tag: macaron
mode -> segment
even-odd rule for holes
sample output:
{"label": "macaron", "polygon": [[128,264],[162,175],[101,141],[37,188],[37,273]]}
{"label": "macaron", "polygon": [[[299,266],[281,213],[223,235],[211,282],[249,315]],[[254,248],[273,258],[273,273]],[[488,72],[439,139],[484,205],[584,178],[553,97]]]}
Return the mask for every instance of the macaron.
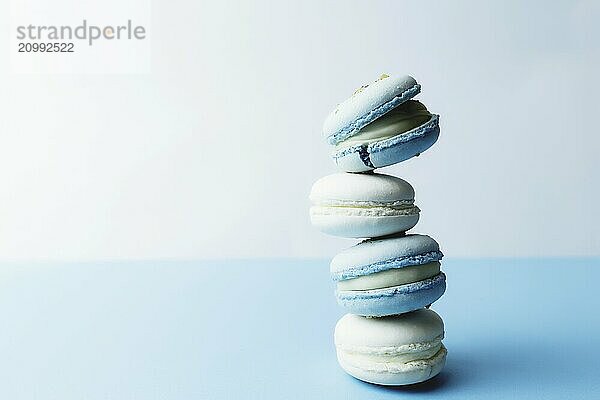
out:
{"label": "macaron", "polygon": [[347,314],[339,320],[335,328],[334,338],[339,364],[347,373],[360,380],[381,385],[406,385],[425,381],[437,375],[442,369],[445,363],[447,351],[442,342],[444,335],[444,327],[442,319],[432,310],[423,309],[401,315],[379,318],[369,318]]}
{"label": "macaron", "polygon": [[395,77],[382,75],[378,80],[357,90],[351,97],[340,104],[326,119],[323,126],[323,133],[328,143],[335,147],[332,156],[339,169],[348,172],[362,172],[398,163],[418,155],[433,145],[439,137],[439,116],[430,113],[424,105],[411,99],[420,92],[420,85],[411,76],[401,76]]}
{"label": "macaron", "polygon": [[338,173],[321,178],[313,185],[310,195],[311,202],[310,215],[312,224],[325,233],[337,236],[352,238],[360,238],[377,237],[405,231],[415,226],[419,218],[419,208],[414,205],[414,190],[409,183],[399,178],[382,174],[362,174]]}
{"label": "macaron", "polygon": [[338,303],[350,313],[366,316],[384,316],[405,313],[430,305],[442,296],[446,288],[446,278],[444,273],[440,271],[440,261],[443,256],[436,241],[427,235],[410,234],[382,239],[366,240],[341,252],[332,259],[330,266],[331,275],[336,285],[336,296]]}

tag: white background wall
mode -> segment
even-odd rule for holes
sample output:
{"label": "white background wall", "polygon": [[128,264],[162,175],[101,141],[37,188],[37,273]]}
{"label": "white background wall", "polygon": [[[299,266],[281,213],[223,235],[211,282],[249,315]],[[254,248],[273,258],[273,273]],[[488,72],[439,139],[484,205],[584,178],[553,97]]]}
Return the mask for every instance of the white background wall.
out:
{"label": "white background wall", "polygon": [[438,144],[420,157],[383,171],[405,178],[414,185],[423,217],[415,230],[436,237],[448,256],[600,256],[599,130],[600,8],[596,1],[500,2],[302,1],[295,4],[279,1],[229,3],[182,0],[161,1],[151,2],[152,22],[147,30],[152,49],[151,74],[108,75],[94,74],[33,75],[12,74],[9,65],[9,16],[3,13],[0,62],[0,259],[72,259],[264,257],[330,256],[354,241],[326,237],[309,226],[307,195],[314,180],[335,170],[320,134],[321,122],[334,105],[383,72],[412,74],[424,85],[419,99],[441,116],[442,134]]}

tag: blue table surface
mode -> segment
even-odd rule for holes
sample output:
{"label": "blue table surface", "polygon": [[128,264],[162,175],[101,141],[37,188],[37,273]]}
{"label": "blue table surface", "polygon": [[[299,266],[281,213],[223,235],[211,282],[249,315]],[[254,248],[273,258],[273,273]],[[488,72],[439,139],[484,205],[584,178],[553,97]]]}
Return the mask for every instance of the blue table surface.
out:
{"label": "blue table surface", "polygon": [[439,376],[426,383],[400,388],[389,388],[363,383],[345,374],[337,365],[332,338],[334,325],[343,312],[335,303],[326,260],[288,260],[246,261],[70,263],[20,263],[0,264],[0,399],[145,399],[397,399],[402,398],[487,399],[530,398],[551,399],[600,398],[600,259],[515,259],[460,260],[449,258],[442,264],[448,278],[448,292],[432,307],[443,317],[446,327],[447,366]]}

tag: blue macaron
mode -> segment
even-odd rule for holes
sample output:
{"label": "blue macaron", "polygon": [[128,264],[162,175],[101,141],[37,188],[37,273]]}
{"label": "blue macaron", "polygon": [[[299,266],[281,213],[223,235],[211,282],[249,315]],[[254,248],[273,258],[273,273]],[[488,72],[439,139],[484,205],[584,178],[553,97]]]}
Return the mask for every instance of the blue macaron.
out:
{"label": "blue macaron", "polygon": [[331,275],[336,284],[336,296],[339,304],[352,314],[367,316],[384,316],[404,313],[428,306],[442,296],[446,288],[446,276],[440,270],[440,261],[443,256],[436,241],[425,235],[410,234],[390,237],[382,239],[369,239],[339,253],[331,262]]}
{"label": "blue macaron", "polygon": [[338,105],[334,111],[327,117],[323,126],[323,132],[328,143],[334,147],[332,156],[339,169],[348,172],[363,172],[398,163],[418,155],[433,145],[439,137],[439,116],[428,112],[425,106],[419,102],[411,99],[420,92],[421,86],[410,76],[391,77],[383,74],[378,80],[357,90],[350,98]]}

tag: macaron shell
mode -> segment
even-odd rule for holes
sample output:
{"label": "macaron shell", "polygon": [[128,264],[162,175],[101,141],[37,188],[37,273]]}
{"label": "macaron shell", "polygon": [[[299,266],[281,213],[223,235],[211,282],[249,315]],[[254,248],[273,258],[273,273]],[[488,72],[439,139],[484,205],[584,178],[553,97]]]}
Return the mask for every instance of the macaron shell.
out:
{"label": "macaron shell", "polygon": [[420,86],[415,79],[409,76],[390,77],[376,81],[362,88],[346,100],[337,106],[335,110],[328,115],[323,126],[323,132],[328,142],[332,144],[350,137],[362,128],[404,102],[410,99],[420,92]]}
{"label": "macaron shell", "polygon": [[409,313],[381,318],[367,318],[351,314],[345,314],[337,323],[335,328],[334,339],[336,346],[379,347],[388,347],[408,345],[415,343],[429,342],[439,338],[444,335],[444,324],[442,319],[435,311],[428,309],[422,309]]}
{"label": "macaron shell", "polygon": [[336,173],[321,178],[314,183],[311,189],[310,200],[315,204],[319,204],[324,202],[341,201],[368,202],[381,203],[398,201],[403,200],[414,200],[415,193],[413,188],[409,183],[402,179],[394,176],[376,173],[367,174]]}
{"label": "macaron shell", "polygon": [[406,231],[410,229],[416,225],[419,219],[419,213],[413,215],[391,216],[375,216],[335,215],[311,215],[311,222],[316,228],[325,233],[336,236],[348,238],[366,238],[383,236]]}
{"label": "macaron shell", "polygon": [[440,373],[445,364],[447,351],[443,344],[441,350],[432,358],[413,363],[404,364],[402,367],[393,371],[375,371],[365,368],[361,368],[351,361],[347,355],[338,351],[337,354],[338,361],[343,370],[352,376],[363,381],[375,384],[390,386],[408,385],[426,381],[434,377]]}
{"label": "macaron shell", "polygon": [[383,140],[364,146],[355,146],[331,154],[336,165],[340,170],[348,172],[364,172],[396,164],[405,161],[422,153],[428,149],[438,140],[440,131],[437,121],[437,116],[433,116],[429,122],[409,132],[400,134],[389,139]]}
{"label": "macaron shell", "polygon": [[335,292],[338,304],[344,308],[348,313],[364,316],[378,317],[401,314],[417,310],[425,307],[437,301],[444,293],[446,289],[446,277],[444,273],[440,273],[434,277],[408,284],[380,289],[361,291],[343,291],[337,290]]}
{"label": "macaron shell", "polygon": [[393,268],[400,268],[406,266],[424,264],[434,261],[438,261],[444,256],[439,250],[439,244],[432,238],[426,235],[413,234],[381,239],[366,240],[342,251],[333,258],[330,264],[330,271],[334,280],[349,279],[374,273]]}

